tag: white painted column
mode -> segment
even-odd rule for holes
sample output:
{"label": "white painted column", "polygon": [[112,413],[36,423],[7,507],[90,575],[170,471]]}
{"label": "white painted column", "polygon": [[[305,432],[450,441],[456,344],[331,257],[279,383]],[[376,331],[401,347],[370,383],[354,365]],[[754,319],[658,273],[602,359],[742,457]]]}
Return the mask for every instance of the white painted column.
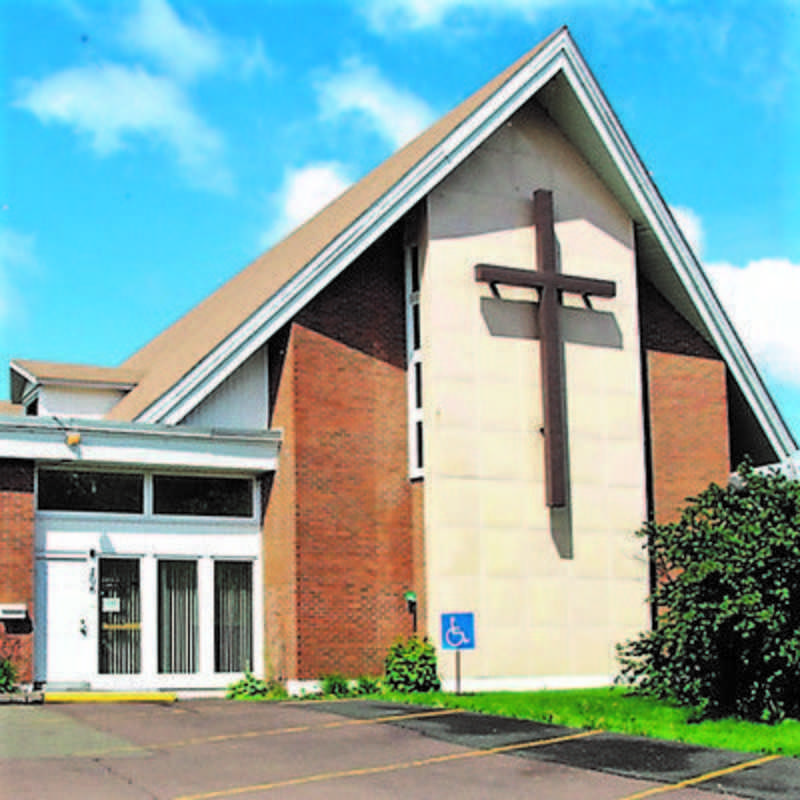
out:
{"label": "white painted column", "polygon": [[155,684],[157,674],[158,636],[158,612],[157,559],[153,556],[146,556],[140,559],[141,632],[140,636],[141,648],[141,665],[142,669],[141,680],[142,685],[151,686]]}
{"label": "white painted column", "polygon": [[203,557],[198,560],[198,585],[199,655],[199,673],[213,679],[214,669],[214,560],[209,557]]}
{"label": "white painted column", "polygon": [[253,563],[253,579],[252,583],[253,589],[253,662],[250,670],[256,675],[263,678],[265,666],[264,637],[264,600],[263,567],[261,558],[257,558]]}

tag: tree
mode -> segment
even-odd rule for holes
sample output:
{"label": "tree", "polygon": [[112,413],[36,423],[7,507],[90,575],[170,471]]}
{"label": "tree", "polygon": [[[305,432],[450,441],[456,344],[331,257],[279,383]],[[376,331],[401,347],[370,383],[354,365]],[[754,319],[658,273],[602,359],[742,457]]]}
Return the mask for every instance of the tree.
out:
{"label": "tree", "polygon": [[745,463],[727,488],[712,484],[688,504],[677,524],[647,524],[636,534],[644,539],[659,577],[650,601],[657,605],[657,626],[618,647],[622,681],[633,684],[639,692],[693,707],[699,716],[735,715],[752,720],[777,721],[787,716],[800,716],[800,484],[776,472],[757,472]]}

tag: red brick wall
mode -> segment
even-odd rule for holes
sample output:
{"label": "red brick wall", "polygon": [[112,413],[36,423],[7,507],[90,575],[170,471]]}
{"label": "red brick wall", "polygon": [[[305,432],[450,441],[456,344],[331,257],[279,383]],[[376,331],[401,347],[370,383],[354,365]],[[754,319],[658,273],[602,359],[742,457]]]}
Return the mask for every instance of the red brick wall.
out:
{"label": "red brick wall", "polygon": [[[34,596],[34,468],[32,462],[7,459],[0,461],[0,603],[26,603],[30,619],[35,621]],[[24,683],[33,679],[33,635],[30,622],[21,625],[17,623],[6,630],[6,626],[0,623],[0,655],[11,658],[18,670],[18,679]]]}
{"label": "red brick wall", "polygon": [[266,509],[263,528],[264,610],[265,671],[268,676],[282,681],[296,677],[297,667],[296,610],[296,468],[294,369],[293,345],[287,331],[276,337],[270,349],[270,375],[281,376],[281,381],[275,380],[270,403],[272,411],[271,428],[282,428],[283,434],[278,469],[271,481],[264,485]]}
{"label": "red brick wall", "polygon": [[726,483],[730,472],[730,456],[726,367],[714,349],[668,302],[650,283],[642,281],[640,287],[640,312],[647,384],[652,503],[656,521],[667,522],[676,520],[687,498],[696,494],[711,482]]}
{"label": "red brick wall", "polygon": [[[398,229],[392,230],[298,315],[282,342],[274,341],[270,349],[283,353],[271,363],[271,392],[275,399],[272,427],[283,427],[285,439],[265,521],[265,565],[268,606],[277,595],[276,585],[294,586],[295,618],[285,607],[267,609],[268,665],[286,678],[312,679],[336,671],[350,675],[379,674],[388,644],[412,630],[402,593],[411,588],[424,597],[421,520],[421,490],[408,481],[404,302],[402,244]],[[296,635],[296,657],[275,657],[281,648],[290,649]],[[288,587],[281,597],[291,599]]]}
{"label": "red brick wall", "polygon": [[726,388],[726,369],[724,363],[716,360],[651,351],[647,354],[649,379],[652,465],[653,469],[655,518],[659,522],[676,521],[687,497],[695,495],[713,481],[725,486],[730,472]]}

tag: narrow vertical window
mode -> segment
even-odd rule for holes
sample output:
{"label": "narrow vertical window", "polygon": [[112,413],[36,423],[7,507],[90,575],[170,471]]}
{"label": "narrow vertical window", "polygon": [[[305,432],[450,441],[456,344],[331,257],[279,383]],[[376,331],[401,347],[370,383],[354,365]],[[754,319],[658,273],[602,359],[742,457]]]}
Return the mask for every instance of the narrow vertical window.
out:
{"label": "narrow vertical window", "polygon": [[406,293],[407,328],[408,400],[409,426],[409,473],[412,478],[423,476],[423,398],[422,375],[422,339],[420,302],[421,274],[419,247],[415,242],[405,246]]}
{"label": "narrow vertical window", "polygon": [[158,563],[158,669],[160,673],[193,673],[198,671],[198,611],[197,588],[197,563],[193,561],[169,561],[165,560]]}
{"label": "narrow vertical window", "polygon": [[252,564],[248,562],[229,562],[217,561],[214,566],[215,646],[215,672],[242,672],[253,668],[252,645],[253,610],[252,595]]}

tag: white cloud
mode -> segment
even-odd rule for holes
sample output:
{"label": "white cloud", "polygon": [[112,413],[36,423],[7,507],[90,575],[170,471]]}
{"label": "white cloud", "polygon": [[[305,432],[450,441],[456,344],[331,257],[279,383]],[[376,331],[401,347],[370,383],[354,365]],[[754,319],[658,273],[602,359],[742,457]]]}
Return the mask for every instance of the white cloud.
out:
{"label": "white cloud", "polygon": [[36,268],[37,263],[34,251],[34,238],[30,235],[23,234],[6,227],[0,227],[0,330],[14,320],[19,318],[20,312],[24,307],[12,277],[22,272],[29,272]]}
{"label": "white cloud", "polygon": [[785,259],[759,259],[740,267],[727,263],[707,264],[706,270],[722,303],[757,363],[781,383],[800,387],[800,315],[797,311],[796,298],[800,296],[800,265]]}
{"label": "white cloud", "polygon": [[101,64],[64,70],[32,84],[16,104],[32,113],[43,123],[58,123],[69,126],[79,134],[89,137],[91,146],[98,155],[108,155],[128,145],[133,138],[142,137],[166,147],[173,152],[188,180],[195,185],[218,191],[231,191],[232,179],[222,160],[224,147],[221,135],[201,119],[180,87],[168,78],[153,75],[140,68],[131,68],[113,64]]}
{"label": "white cloud", "polygon": [[202,30],[184,23],[165,0],[140,0],[137,11],[123,23],[122,40],[134,49],[153,58],[166,71],[182,80],[189,80],[201,74],[215,71],[222,63],[223,49],[219,38],[211,29]]}
{"label": "white cloud", "polygon": [[[800,264],[794,264],[787,259],[767,258],[751,261],[743,267],[723,262],[706,264],[704,268],[720,301],[757,364],[779,382],[800,387],[800,317],[794,307],[794,298],[800,295]],[[672,206],[670,210],[698,258],[702,259],[704,247],[704,232],[702,220],[698,214],[688,207]]]}
{"label": "white cloud", "polygon": [[261,238],[260,243],[261,247],[267,247],[296,227],[304,222],[343,192],[352,182],[342,165],[334,162],[312,164],[288,171],[281,189],[275,199],[279,212],[277,220]]}
{"label": "white cloud", "polygon": [[419,29],[441,25],[448,16],[457,11],[480,11],[493,14],[517,13],[527,18],[531,17],[534,12],[561,5],[560,0],[370,0],[361,7],[371,25],[378,31],[388,32],[397,27],[415,29]]}
{"label": "white cloud", "polygon": [[702,259],[704,248],[704,232],[701,219],[692,209],[681,206],[670,206],[670,210],[698,259]]}
{"label": "white cloud", "polygon": [[418,30],[440,26],[446,23],[450,31],[459,14],[463,17],[481,15],[485,18],[494,17],[514,17],[526,23],[534,21],[537,15],[549,11],[562,12],[568,4],[571,10],[594,7],[604,11],[627,7],[642,7],[652,10],[652,0],[572,0],[568,3],[564,0],[361,0],[358,6],[372,28],[379,33],[387,34],[404,29]]}
{"label": "white cloud", "polygon": [[361,116],[373,130],[395,147],[404,144],[428,126],[435,117],[430,107],[411,92],[396,87],[387,81],[375,68],[361,63],[357,60],[349,60],[339,72],[328,76],[315,84],[323,118],[334,118],[352,113]]}

